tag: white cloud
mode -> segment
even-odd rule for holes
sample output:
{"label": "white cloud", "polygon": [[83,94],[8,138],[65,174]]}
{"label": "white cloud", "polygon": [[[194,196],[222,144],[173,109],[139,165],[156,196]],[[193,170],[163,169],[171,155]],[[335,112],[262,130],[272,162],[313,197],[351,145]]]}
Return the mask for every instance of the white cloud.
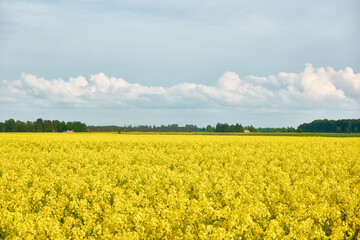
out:
{"label": "white cloud", "polygon": [[210,86],[193,83],[184,83],[165,88],[161,87],[146,86],[128,82],[121,78],[108,77],[103,73],[92,75],[88,80],[81,76],[67,80],[55,79],[49,80],[29,74],[22,74],[19,80],[3,82],[0,91],[1,95],[0,102],[6,103],[32,106],[37,105],[52,107],[60,107],[64,104],[68,107],[110,107],[183,108],[215,108],[223,106],[230,106],[246,108],[277,109],[327,109],[342,108],[354,110],[359,109],[360,103],[360,74],[355,74],[351,68],[337,71],[332,68],[315,68],[310,64],[306,64],[303,73],[280,73],[276,76],[272,75],[265,77],[249,76],[242,79],[235,72],[225,72],[218,80],[216,85]]}
{"label": "white cloud", "polygon": [[315,100],[321,100],[328,97],[337,99],[339,100],[346,98],[342,89],[337,89],[335,85],[330,80],[328,72],[326,72],[324,68],[320,68],[316,70],[309,64],[307,64],[305,69],[303,73],[301,73],[301,79],[300,84],[304,90],[304,94]]}

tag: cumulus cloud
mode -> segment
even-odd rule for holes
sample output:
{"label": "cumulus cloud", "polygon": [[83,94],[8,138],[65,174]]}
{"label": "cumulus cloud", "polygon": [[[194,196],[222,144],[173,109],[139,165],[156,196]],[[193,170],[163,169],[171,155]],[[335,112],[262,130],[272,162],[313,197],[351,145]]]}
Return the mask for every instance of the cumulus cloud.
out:
{"label": "cumulus cloud", "polygon": [[38,105],[52,107],[60,106],[81,107],[103,107],[178,108],[214,108],[224,106],[279,109],[320,109],[335,108],[358,109],[360,105],[360,73],[354,73],[350,67],[337,71],[330,67],[326,68],[315,68],[310,64],[306,64],[302,73],[281,73],[264,77],[252,76],[241,78],[235,72],[226,72],[218,79],[217,84],[211,86],[193,83],[183,83],[169,87],[153,86],[146,86],[128,82],[121,78],[109,77],[102,73],[92,75],[88,80],[82,76],[71,78],[67,81],[60,79],[49,80],[29,74],[22,74],[20,80],[10,81],[2,81],[0,102],[13,104],[30,105]]}

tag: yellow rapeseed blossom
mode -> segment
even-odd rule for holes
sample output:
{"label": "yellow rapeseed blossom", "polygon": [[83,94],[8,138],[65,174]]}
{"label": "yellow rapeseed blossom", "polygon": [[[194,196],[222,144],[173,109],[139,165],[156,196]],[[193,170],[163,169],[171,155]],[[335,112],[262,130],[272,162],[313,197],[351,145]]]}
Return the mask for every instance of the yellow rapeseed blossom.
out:
{"label": "yellow rapeseed blossom", "polygon": [[0,133],[0,238],[13,239],[180,239],[355,239],[360,237],[360,138],[352,138],[237,136],[181,135],[69,134]]}

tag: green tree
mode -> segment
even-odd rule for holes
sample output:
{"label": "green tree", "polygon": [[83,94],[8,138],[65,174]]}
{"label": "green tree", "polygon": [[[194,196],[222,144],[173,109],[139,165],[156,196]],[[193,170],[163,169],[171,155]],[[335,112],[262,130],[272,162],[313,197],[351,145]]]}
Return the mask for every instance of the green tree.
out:
{"label": "green tree", "polygon": [[35,131],[38,132],[43,132],[44,130],[44,122],[42,118],[38,118],[34,123]]}
{"label": "green tree", "polygon": [[54,129],[52,124],[50,124],[47,129],[47,132],[54,132]]}
{"label": "green tree", "polygon": [[236,132],[244,132],[244,129],[242,125],[240,124],[236,124],[235,128],[236,126]]}
{"label": "green tree", "polygon": [[214,132],[214,130],[212,126],[210,125],[209,124],[206,128],[206,131],[209,132]]}
{"label": "green tree", "polygon": [[16,131],[19,132],[26,132],[26,123],[22,121],[17,120],[16,123]]}
{"label": "green tree", "polygon": [[258,130],[253,126],[251,125],[244,128],[247,129],[251,132],[257,132]]}
{"label": "green tree", "polygon": [[29,121],[27,121],[26,126],[26,131],[29,132],[34,132],[35,130],[33,122]]}
{"label": "green tree", "polygon": [[67,130],[68,130],[66,123],[63,121],[62,121],[58,124],[58,128],[57,131],[59,132],[63,132]]}
{"label": "green tree", "polygon": [[45,120],[43,125],[44,127],[44,132],[51,132],[53,131],[52,122],[49,120]]}
{"label": "green tree", "polygon": [[5,131],[8,132],[15,132],[16,130],[16,123],[14,119],[8,119],[10,120],[6,120],[5,123]]}
{"label": "green tree", "polygon": [[298,128],[300,128],[305,132],[333,132],[346,133],[357,132],[359,129],[360,123],[360,119],[351,119],[331,120],[324,119],[322,120],[315,120],[309,123],[304,123],[298,126]]}
{"label": "green tree", "polygon": [[53,120],[52,123],[53,131],[58,132],[59,132],[58,125],[59,127],[60,121],[58,120]]}
{"label": "green tree", "polygon": [[87,131],[87,127],[85,123],[82,123],[78,121],[73,121],[75,122],[68,122],[66,123],[66,127],[68,130],[72,130],[76,132],[85,132]]}
{"label": "green tree", "polygon": [[228,132],[230,131],[230,127],[229,124],[225,123],[224,124],[220,123],[217,123],[215,130],[215,132]]}

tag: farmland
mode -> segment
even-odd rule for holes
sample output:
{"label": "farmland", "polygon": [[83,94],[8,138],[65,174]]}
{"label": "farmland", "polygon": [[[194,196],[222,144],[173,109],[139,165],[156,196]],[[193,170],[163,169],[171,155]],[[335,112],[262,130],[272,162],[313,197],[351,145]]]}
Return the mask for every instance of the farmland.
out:
{"label": "farmland", "polygon": [[118,239],[302,239],[357,239],[360,235],[360,138],[275,136],[183,135],[128,134],[106,133],[2,133],[0,137],[0,238],[39,239],[76,239],[85,238]]}

